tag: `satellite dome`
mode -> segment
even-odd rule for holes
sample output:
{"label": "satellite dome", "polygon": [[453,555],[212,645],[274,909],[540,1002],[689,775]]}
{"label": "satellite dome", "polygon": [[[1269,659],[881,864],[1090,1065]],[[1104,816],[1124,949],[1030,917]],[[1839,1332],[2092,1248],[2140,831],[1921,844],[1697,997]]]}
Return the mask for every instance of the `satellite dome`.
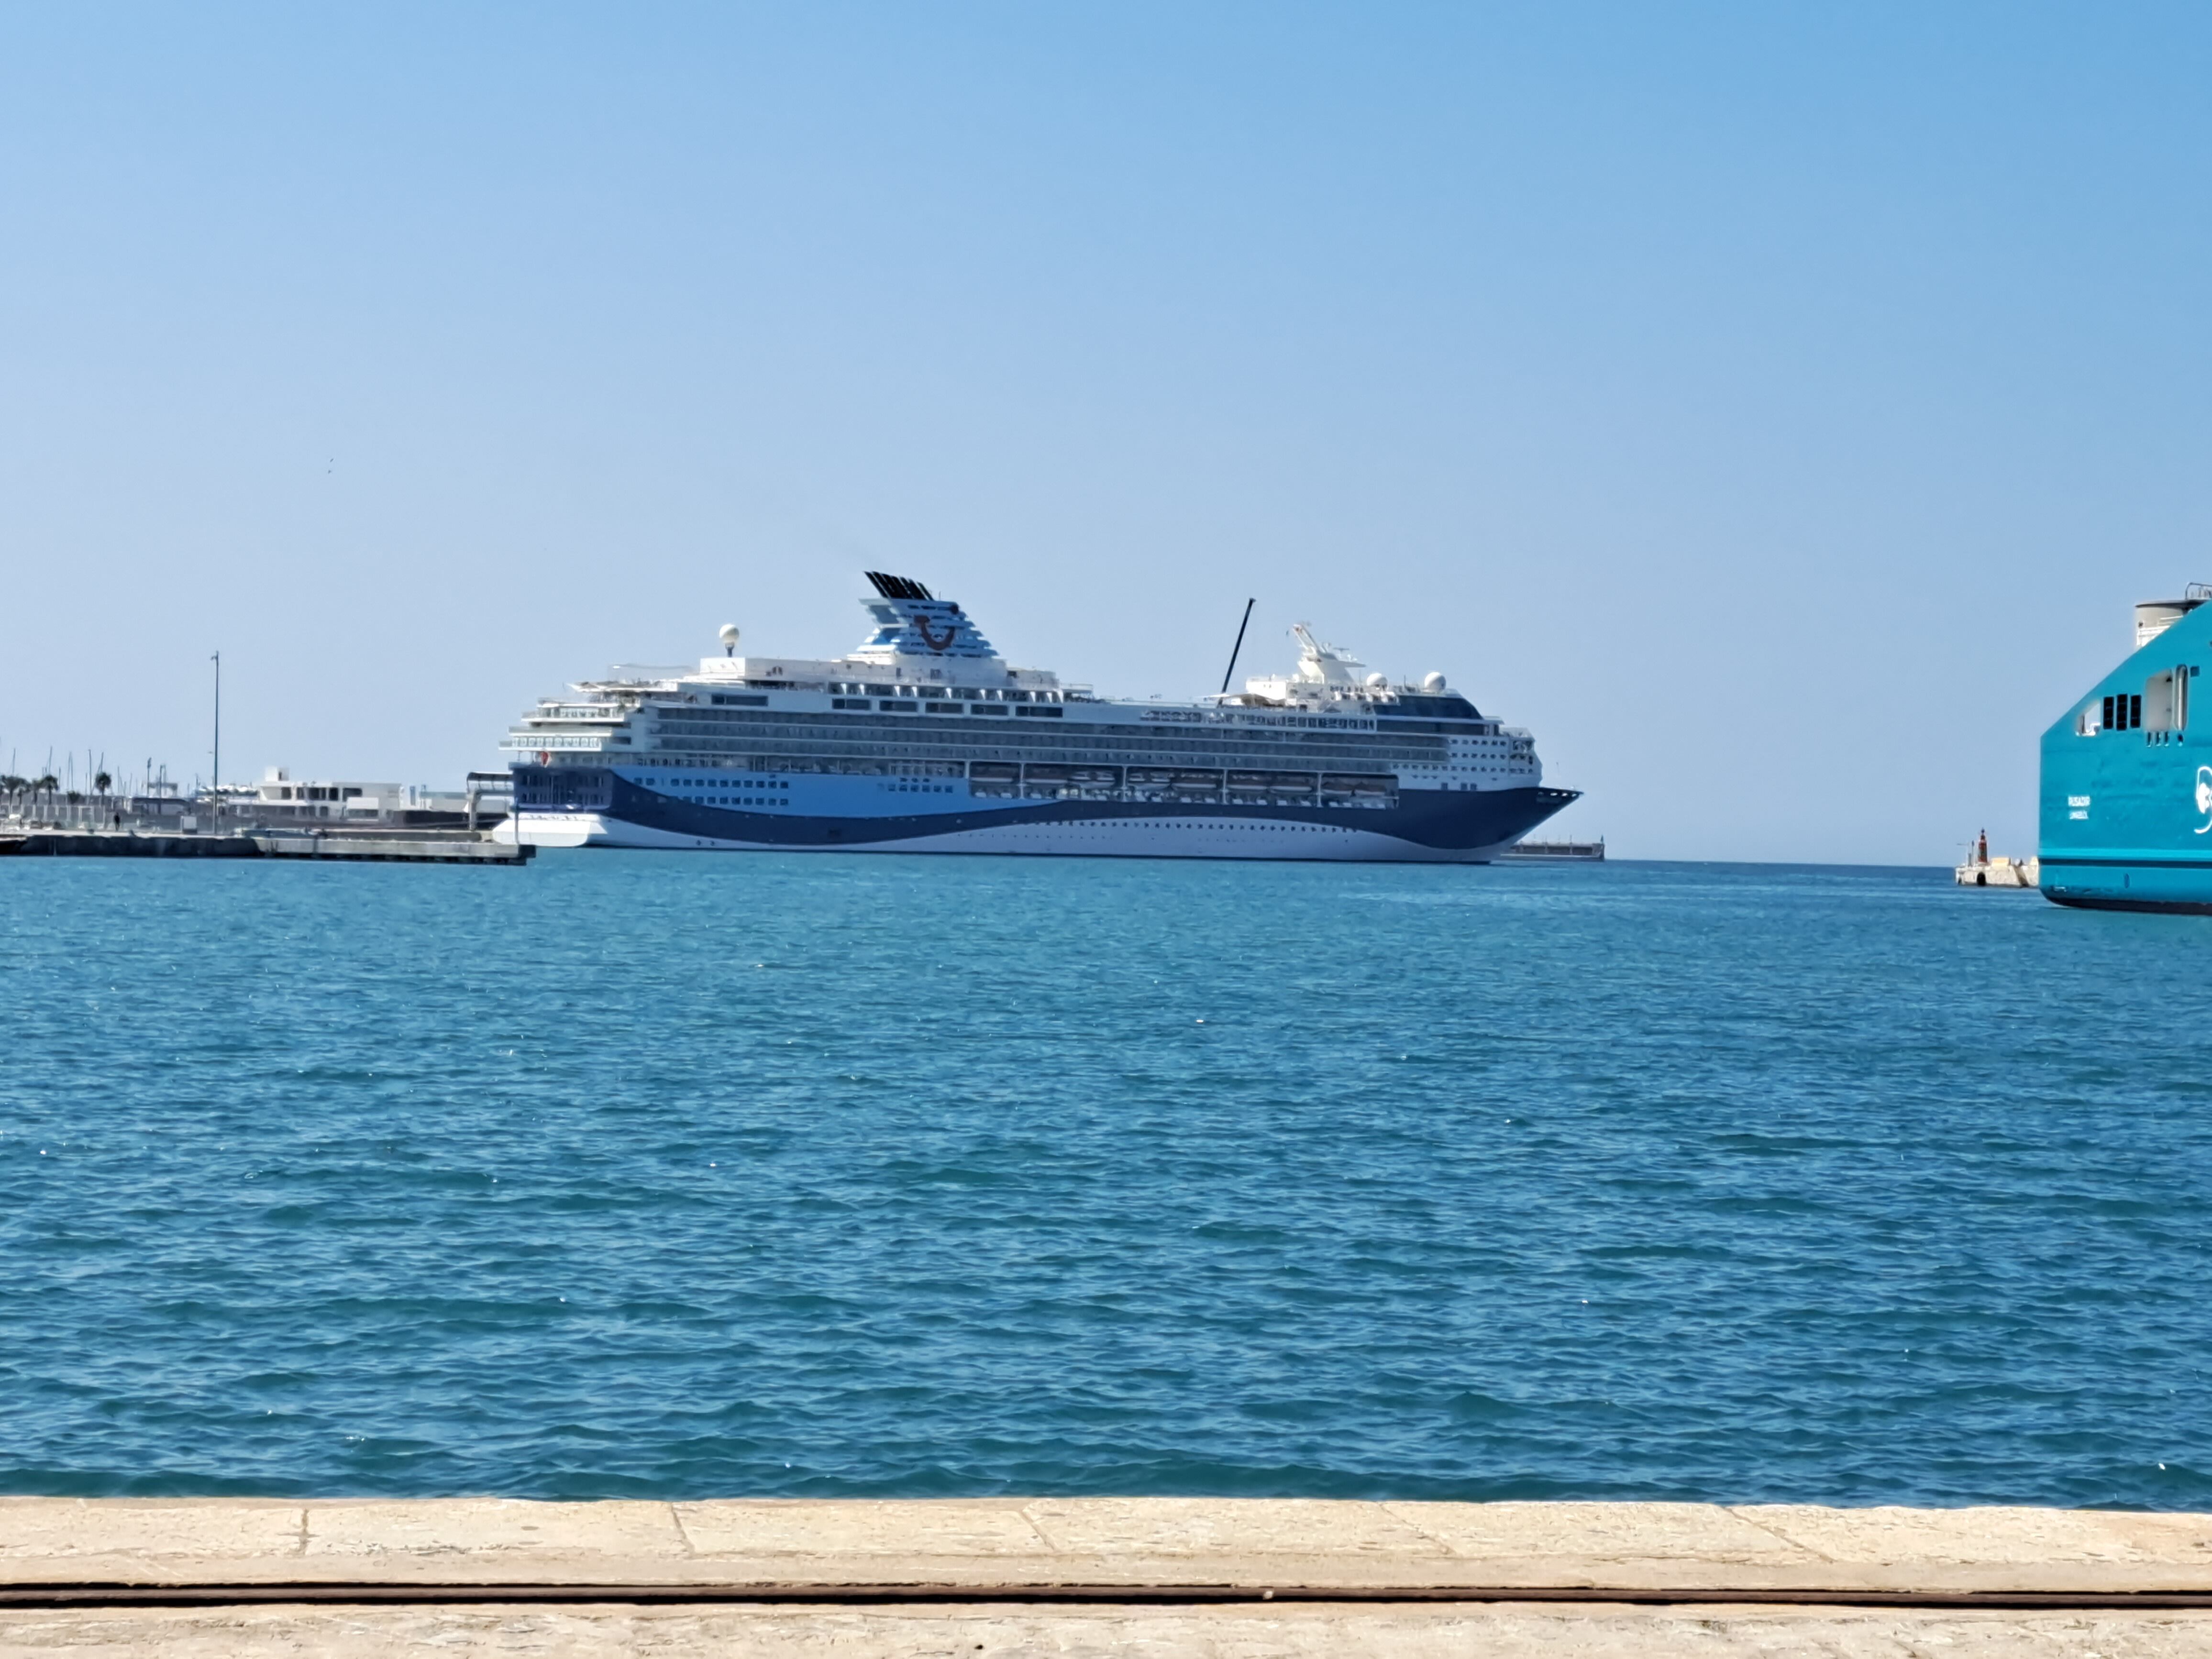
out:
{"label": "satellite dome", "polygon": [[735,623],[726,623],[719,629],[719,639],[726,647],[733,647],[740,637],[740,629]]}
{"label": "satellite dome", "polygon": [[1425,675],[1422,682],[1422,688],[1426,693],[1436,694],[1443,692],[1447,688],[1446,677],[1441,672],[1433,671]]}
{"label": "satellite dome", "polygon": [[1386,675],[1379,672],[1371,673],[1366,678],[1366,685],[1379,690],[1386,688],[1389,682]]}

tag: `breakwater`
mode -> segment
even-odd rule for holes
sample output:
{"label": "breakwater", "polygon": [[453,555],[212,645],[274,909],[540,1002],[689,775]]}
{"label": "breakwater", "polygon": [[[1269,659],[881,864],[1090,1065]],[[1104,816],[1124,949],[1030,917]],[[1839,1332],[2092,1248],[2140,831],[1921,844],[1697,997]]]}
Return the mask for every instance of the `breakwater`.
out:
{"label": "breakwater", "polygon": [[0,833],[0,856],[198,859],[301,859],[331,861],[418,862],[513,866],[526,862],[536,854],[534,847],[500,843],[478,832],[394,830],[245,830],[201,833],[125,829],[40,829]]}

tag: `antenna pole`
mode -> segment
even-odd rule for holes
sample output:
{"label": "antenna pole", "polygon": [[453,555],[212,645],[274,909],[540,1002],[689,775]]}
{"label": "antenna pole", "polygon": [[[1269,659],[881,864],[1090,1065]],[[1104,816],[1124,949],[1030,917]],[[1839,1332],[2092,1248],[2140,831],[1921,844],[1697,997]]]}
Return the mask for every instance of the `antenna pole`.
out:
{"label": "antenna pole", "polygon": [[1226,696],[1234,671],[1255,599],[1249,599],[1237,633],[1236,642],[1222,684],[1221,693]]}
{"label": "antenna pole", "polygon": [[221,653],[217,651],[212,654],[215,676],[214,696],[214,731],[212,815],[219,824],[222,805],[220,793],[220,707],[221,688]]}

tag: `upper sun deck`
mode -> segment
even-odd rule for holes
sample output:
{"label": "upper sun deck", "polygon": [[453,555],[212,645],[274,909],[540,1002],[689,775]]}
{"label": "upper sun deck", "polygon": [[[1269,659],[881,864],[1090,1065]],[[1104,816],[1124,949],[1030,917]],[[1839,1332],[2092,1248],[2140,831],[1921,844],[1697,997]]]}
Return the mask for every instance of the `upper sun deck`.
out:
{"label": "upper sun deck", "polygon": [[702,708],[792,715],[860,714],[996,716],[1083,725],[1422,731],[1447,736],[1527,738],[1488,719],[1432,672],[1419,684],[1392,683],[1344,649],[1323,643],[1302,623],[1292,629],[1302,651],[1291,673],[1249,678],[1243,691],[1189,702],[1097,698],[1086,685],[1064,684],[1051,672],[1009,666],[962,609],[906,578],[869,573],[877,597],[864,601],[874,627],[858,649],[836,659],[738,655],[737,627],[723,628],[724,655],[704,658],[696,667],[619,667],[606,679],[578,683],[569,696],[545,699],[513,729],[504,748],[634,752],[659,748],[654,715]]}
{"label": "upper sun deck", "polygon": [[1054,673],[1008,665],[957,603],[934,598],[927,588],[909,579],[870,571],[877,597],[863,601],[874,626],[860,647],[842,658],[824,659],[737,655],[739,631],[733,624],[722,629],[725,655],[702,659],[696,678],[710,683],[741,682],[819,690],[858,682],[909,687],[908,695],[927,687],[988,689],[1016,688],[1033,692],[1062,690]]}
{"label": "upper sun deck", "polygon": [[1360,672],[1367,665],[1350,652],[1320,641],[1304,623],[1294,624],[1291,632],[1302,648],[1298,665],[1290,674],[1249,678],[1242,694],[1231,694],[1215,701],[1249,708],[1284,708],[1376,717],[1483,721],[1486,719],[1463,696],[1450,690],[1442,672],[1431,672],[1418,684],[1392,683],[1385,674]]}

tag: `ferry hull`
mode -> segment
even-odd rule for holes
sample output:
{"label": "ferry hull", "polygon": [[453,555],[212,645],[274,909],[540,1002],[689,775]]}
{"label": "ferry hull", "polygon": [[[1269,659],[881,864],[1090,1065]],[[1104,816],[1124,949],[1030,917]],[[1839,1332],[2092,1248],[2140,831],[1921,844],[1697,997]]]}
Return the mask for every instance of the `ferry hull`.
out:
{"label": "ferry hull", "polygon": [[2041,890],[2051,902],[2074,908],[2212,915],[2212,701],[2193,710],[2192,687],[2206,684],[2200,671],[2212,655],[2212,621],[2202,611],[2186,615],[2152,637],[2045,733],[2042,742],[2039,848]]}
{"label": "ferry hull", "polygon": [[2043,854],[2041,890],[2053,902],[2074,908],[2212,915],[2212,860],[2166,860],[2147,849],[2106,849],[2101,856],[2057,858]]}
{"label": "ferry hull", "polygon": [[[1449,863],[1486,863],[1577,797],[1575,792],[1540,788],[1471,792],[1408,791],[1391,807],[1186,806],[1114,801],[1040,800],[1003,805],[969,796],[963,781],[957,797],[928,811],[836,816],[806,811],[808,778],[799,775],[787,811],[733,810],[671,798],[611,771],[540,774],[517,768],[518,826],[502,833],[536,846],[653,848],[697,851],[810,851]],[[556,787],[563,798],[532,804]]]}

